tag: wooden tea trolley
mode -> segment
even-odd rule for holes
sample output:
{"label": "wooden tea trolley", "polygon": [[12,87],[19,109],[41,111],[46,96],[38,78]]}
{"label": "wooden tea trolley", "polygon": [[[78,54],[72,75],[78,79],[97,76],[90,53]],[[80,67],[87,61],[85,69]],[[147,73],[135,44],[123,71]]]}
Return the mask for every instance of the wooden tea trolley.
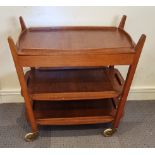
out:
{"label": "wooden tea trolley", "polygon": [[[135,44],[129,34],[124,30],[126,16],[123,16],[118,27],[94,27],[90,26],[70,27],[33,27],[27,28],[21,16],[20,18],[21,32],[16,45],[10,36],[8,40],[11,51],[20,83],[23,97],[24,97],[26,110],[26,115],[32,129],[31,133],[26,134],[25,139],[28,141],[34,140],[38,134],[38,125],[72,125],[89,124],[106,123],[111,122],[112,126],[103,132],[104,136],[111,136],[118,127],[124,108],[136,68],[140,56],[146,37],[143,33],[137,44]],[[129,67],[126,80],[124,80],[119,71],[114,66],[117,65],[128,65]],[[23,69],[25,67],[30,67],[30,70],[25,73]]]}

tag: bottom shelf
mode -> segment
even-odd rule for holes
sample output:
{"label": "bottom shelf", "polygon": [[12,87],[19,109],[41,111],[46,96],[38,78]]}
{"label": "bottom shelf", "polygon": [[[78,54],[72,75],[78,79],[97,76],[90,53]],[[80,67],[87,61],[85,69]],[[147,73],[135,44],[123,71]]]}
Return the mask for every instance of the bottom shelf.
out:
{"label": "bottom shelf", "polygon": [[89,124],[93,124],[111,122],[113,121],[115,114],[115,110],[114,105],[112,101],[112,99],[104,99],[100,100],[90,100],[70,101],[34,101],[34,113],[36,118],[37,124],[44,125],[72,125]]}

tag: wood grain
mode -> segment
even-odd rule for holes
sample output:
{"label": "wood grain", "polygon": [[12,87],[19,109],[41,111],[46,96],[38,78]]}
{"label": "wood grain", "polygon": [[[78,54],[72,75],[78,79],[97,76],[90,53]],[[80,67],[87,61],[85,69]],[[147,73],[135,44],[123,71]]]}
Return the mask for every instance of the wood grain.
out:
{"label": "wood grain", "polygon": [[[29,71],[29,77],[27,80],[29,93],[32,99],[35,100],[68,100],[87,99],[91,99],[112,98],[117,97],[121,94],[124,82],[118,70],[110,70],[106,67],[104,68],[100,68],[76,69],[48,70],[41,70]],[[28,76],[28,73],[25,75]]]}
{"label": "wood grain", "polygon": [[[127,51],[132,52],[133,48],[132,40],[131,38],[124,30],[116,28],[107,29],[93,28],[85,29],[83,28],[79,29],[72,27],[69,28],[59,28],[61,29],[55,28],[48,29],[45,28],[37,31],[28,29],[22,33],[21,34],[20,39],[17,45],[18,45],[18,54],[23,55],[29,55],[29,51],[31,48],[31,50],[30,54],[34,55],[38,55],[51,54],[52,51],[64,51],[68,52],[88,50],[97,49],[101,49],[103,53],[103,49],[113,49],[113,50],[117,49],[121,49],[122,53]],[[43,50],[45,51],[41,53],[37,50]],[[120,51],[118,50],[115,52]],[[125,49],[127,48],[128,50]]]}
{"label": "wood grain", "polygon": [[35,101],[34,104],[34,111],[36,118],[38,124],[45,125],[70,125],[89,124],[111,122],[115,113],[115,110],[113,105],[111,99],[105,99],[103,100],[99,100],[71,101],[59,101],[55,102],[51,101]]}
{"label": "wood grain", "polygon": [[[21,66],[26,67],[90,67],[90,66],[92,67],[114,65],[125,65],[132,64],[135,53],[125,54],[104,54],[98,53],[92,54],[94,53],[88,54],[90,52],[84,53],[79,53],[77,54],[73,52],[73,53],[68,54],[67,52],[66,54],[60,53],[60,54],[58,53],[54,55],[38,56],[33,56],[35,55],[29,56],[18,56],[19,62]],[[42,61],[45,60],[47,61]]]}

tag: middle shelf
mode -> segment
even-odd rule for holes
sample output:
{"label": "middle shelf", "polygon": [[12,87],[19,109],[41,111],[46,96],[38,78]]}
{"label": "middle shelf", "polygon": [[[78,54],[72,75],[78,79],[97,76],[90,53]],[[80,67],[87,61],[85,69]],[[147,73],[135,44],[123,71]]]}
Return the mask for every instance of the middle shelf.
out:
{"label": "middle shelf", "polygon": [[91,99],[95,99],[114,98],[119,96],[122,92],[122,91],[124,84],[124,80],[118,70],[107,67],[103,67],[101,68],[87,68],[79,69],[75,68],[69,69],[37,69],[28,71],[25,76],[27,80],[28,90],[30,95],[33,100],[76,100]]}

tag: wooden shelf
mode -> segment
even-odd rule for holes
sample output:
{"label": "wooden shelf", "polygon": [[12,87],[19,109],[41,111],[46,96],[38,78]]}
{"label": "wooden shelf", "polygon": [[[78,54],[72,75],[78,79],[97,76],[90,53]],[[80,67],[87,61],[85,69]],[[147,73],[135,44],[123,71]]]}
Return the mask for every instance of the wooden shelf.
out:
{"label": "wooden shelf", "polygon": [[90,99],[94,99],[113,98],[117,97],[121,94],[124,83],[124,81],[121,75],[118,70],[114,69],[110,69],[105,67],[104,68],[100,68],[68,69],[62,69],[56,70],[52,69],[46,70],[39,69],[32,71],[28,71],[26,75],[27,79],[28,90],[30,95],[33,100],[69,100]]}
{"label": "wooden shelf", "polygon": [[115,111],[113,103],[111,99],[104,99],[102,100],[95,100],[67,101],[34,101],[34,112],[36,119],[37,123],[41,125],[70,125],[85,124],[89,124],[104,123],[113,121],[115,113]]}
{"label": "wooden shelf", "polygon": [[[53,54],[58,52],[60,53],[64,52],[70,54],[70,52],[76,52],[80,51],[81,52],[88,51],[93,53],[95,49],[96,50],[107,53],[112,53],[109,51],[112,51],[118,54],[119,53],[127,53],[134,52],[134,44],[129,34],[122,29],[121,29],[114,27],[42,27],[38,28],[31,28],[27,29],[20,34],[19,40],[17,44],[18,52],[19,55],[53,55]],[[107,48],[109,50],[106,52]]]}

